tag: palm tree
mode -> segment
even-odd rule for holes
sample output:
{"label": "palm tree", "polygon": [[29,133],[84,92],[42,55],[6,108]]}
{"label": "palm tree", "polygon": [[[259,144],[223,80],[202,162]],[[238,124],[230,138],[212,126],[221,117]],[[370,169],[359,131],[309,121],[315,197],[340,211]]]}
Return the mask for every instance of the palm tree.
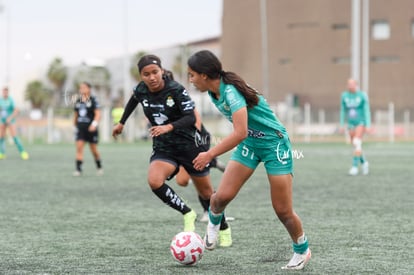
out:
{"label": "palm tree", "polygon": [[143,56],[147,54],[145,51],[139,51],[133,56],[130,69],[130,73],[132,77],[136,82],[140,82],[141,80],[141,78],[137,67],[137,63],[139,59]]}
{"label": "palm tree", "polygon": [[47,106],[50,102],[50,92],[40,80],[36,80],[29,82],[26,87],[25,94],[25,99],[30,101],[33,109],[41,109]]}
{"label": "palm tree", "polygon": [[63,64],[63,60],[61,58],[57,57],[52,60],[52,61],[49,66],[48,73],[47,71],[47,76],[49,80],[53,85],[56,90],[55,91],[53,95],[53,100],[52,104],[55,106],[60,105],[62,96],[61,97],[63,87],[67,78],[67,67]]}

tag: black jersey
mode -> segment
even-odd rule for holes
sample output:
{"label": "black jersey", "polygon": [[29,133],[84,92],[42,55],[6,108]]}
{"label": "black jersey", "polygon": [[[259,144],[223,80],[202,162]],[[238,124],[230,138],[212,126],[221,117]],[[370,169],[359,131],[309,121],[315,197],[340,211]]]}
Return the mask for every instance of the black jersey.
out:
{"label": "black jersey", "polygon": [[94,96],[90,96],[86,101],[82,101],[81,99],[78,99],[75,104],[74,110],[77,114],[77,122],[76,120],[77,127],[82,128],[87,128],[91,124],[94,119],[95,114],[95,110],[100,108],[98,107],[100,107],[98,102]]}
{"label": "black jersey", "polygon": [[[180,84],[172,80],[165,79],[165,86],[160,92],[150,92],[144,82],[140,82],[133,91],[133,98],[141,104],[145,114],[152,126],[166,125],[171,123],[174,127],[173,131],[167,133],[153,138],[153,149],[171,153],[186,150],[191,150],[198,146],[195,142],[195,135],[196,129],[194,125],[195,120],[194,111],[194,103],[185,88]],[[183,117],[190,118],[188,123],[176,123],[180,120],[183,121]]]}

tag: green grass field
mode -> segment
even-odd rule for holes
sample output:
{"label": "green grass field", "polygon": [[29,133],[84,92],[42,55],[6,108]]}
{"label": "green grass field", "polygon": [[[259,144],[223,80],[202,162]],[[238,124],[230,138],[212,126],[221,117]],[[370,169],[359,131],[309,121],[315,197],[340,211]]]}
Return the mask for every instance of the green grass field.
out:
{"label": "green grass field", "polygon": [[[15,147],[8,145],[8,158],[0,163],[0,274],[250,274],[297,273],[283,271],[279,268],[292,257],[291,242],[287,233],[274,214],[270,202],[268,183],[262,165],[227,209],[227,214],[237,219],[231,222],[233,234],[233,247],[206,252],[201,262],[196,267],[186,267],[175,263],[170,255],[169,246],[171,238],[182,229],[182,216],[161,203],[151,192],[146,182],[146,171],[151,150],[149,143],[132,144],[104,144],[100,146],[106,175],[97,177],[89,150],[85,151],[84,175],[79,178],[72,177],[74,166],[74,145],[34,145],[27,148],[32,158],[28,161],[19,160]],[[308,144],[293,145],[296,152],[302,152],[304,157],[295,161],[294,196],[295,209],[301,217],[312,248],[312,260],[300,274],[414,274],[414,171],[414,143],[369,143],[364,146],[371,168],[370,176],[347,177],[350,162],[351,146],[342,143]],[[201,215],[201,209],[193,187],[182,188],[171,182],[171,186]],[[218,183],[221,173],[213,169],[212,176],[214,184]],[[202,236],[206,225],[198,222],[196,231]],[[229,155],[220,158],[226,161]]]}

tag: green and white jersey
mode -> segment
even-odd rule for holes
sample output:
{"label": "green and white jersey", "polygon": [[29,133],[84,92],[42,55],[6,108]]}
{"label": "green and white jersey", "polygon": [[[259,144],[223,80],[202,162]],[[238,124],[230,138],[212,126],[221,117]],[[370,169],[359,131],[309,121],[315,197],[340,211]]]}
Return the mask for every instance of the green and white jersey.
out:
{"label": "green and white jersey", "polygon": [[363,125],[366,127],[370,127],[371,121],[371,116],[369,102],[368,97],[366,93],[362,91],[358,91],[354,92],[345,91],[342,93],[341,100],[340,125],[343,126],[346,120],[350,127],[354,127],[359,125]]}
{"label": "green and white jersey", "polygon": [[1,97],[0,98],[0,117],[2,122],[5,123],[7,118],[14,112],[15,106],[13,99],[9,96],[7,98]]}
{"label": "green and white jersey", "polygon": [[[244,141],[244,143],[250,146],[258,148],[264,148],[269,146],[269,142],[279,141],[282,137],[287,137],[287,133],[285,128],[278,119],[262,95],[258,95],[259,99],[259,103],[252,108],[247,108],[248,118],[248,136]],[[209,91],[208,93],[212,101],[220,112],[231,122],[233,123],[232,114],[242,108],[247,106],[246,100],[243,96],[233,85],[224,83],[221,80],[220,85],[220,98],[216,99],[213,93]]]}

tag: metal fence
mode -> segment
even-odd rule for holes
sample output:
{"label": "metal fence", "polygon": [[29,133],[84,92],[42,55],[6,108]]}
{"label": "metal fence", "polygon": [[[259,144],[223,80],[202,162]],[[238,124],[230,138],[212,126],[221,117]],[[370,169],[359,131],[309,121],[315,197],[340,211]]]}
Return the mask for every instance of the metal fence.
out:
{"label": "metal fence", "polygon": [[[276,104],[271,106],[279,118],[286,127],[292,139],[303,142],[343,140],[347,135],[339,132],[339,111],[335,113],[327,112],[323,109],[313,110],[311,104],[306,104],[302,107],[290,108]],[[57,110],[50,108],[35,120],[27,113],[23,113],[18,119],[17,124],[18,134],[28,143],[67,143],[74,142],[74,132],[73,113],[67,112],[63,114]],[[411,114],[410,110],[405,110],[396,115],[394,105],[391,101],[385,108],[373,111],[371,132],[366,135],[366,140],[397,141],[414,141],[414,126],[410,118]],[[126,124],[125,131],[121,139],[127,142],[132,142],[143,139],[148,139],[148,131],[147,122],[140,107],[139,110],[133,113]],[[231,124],[219,114],[210,110],[206,112],[202,110],[203,122],[214,138],[220,139],[232,130]],[[102,118],[99,125],[100,141],[104,143],[113,142],[111,134],[113,123],[111,116],[111,108],[105,106],[102,110]]]}

